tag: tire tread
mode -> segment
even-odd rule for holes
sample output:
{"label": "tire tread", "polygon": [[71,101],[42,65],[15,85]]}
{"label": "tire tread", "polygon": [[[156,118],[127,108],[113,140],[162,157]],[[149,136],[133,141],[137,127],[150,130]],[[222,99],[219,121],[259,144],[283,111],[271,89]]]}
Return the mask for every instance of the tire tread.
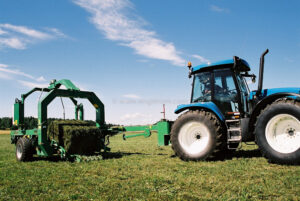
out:
{"label": "tire tread", "polygon": [[19,138],[17,142],[17,147],[19,142],[20,143],[23,150],[23,151],[22,155],[20,159],[18,159],[17,154],[16,152],[16,157],[18,161],[22,161],[23,162],[32,160],[33,154],[33,150],[32,145],[30,139],[29,139],[25,137],[20,137],[22,138]]}

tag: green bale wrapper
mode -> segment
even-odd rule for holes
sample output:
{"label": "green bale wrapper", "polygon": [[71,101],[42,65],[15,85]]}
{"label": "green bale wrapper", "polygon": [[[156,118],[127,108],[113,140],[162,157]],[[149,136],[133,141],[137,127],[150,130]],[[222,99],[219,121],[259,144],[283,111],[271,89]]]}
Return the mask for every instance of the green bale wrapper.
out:
{"label": "green bale wrapper", "polygon": [[50,123],[48,127],[48,136],[51,140],[55,140],[59,145],[64,147],[64,148],[68,154],[72,154],[89,155],[99,151],[102,147],[103,144],[100,139],[104,136],[100,129],[95,126],[90,122],[81,121],[77,120],[67,120],[59,121],[57,120]]}

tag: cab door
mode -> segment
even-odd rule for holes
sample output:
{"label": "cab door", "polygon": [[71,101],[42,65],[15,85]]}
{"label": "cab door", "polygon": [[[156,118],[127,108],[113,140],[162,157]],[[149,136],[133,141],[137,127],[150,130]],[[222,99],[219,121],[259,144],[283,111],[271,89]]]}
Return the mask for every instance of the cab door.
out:
{"label": "cab door", "polygon": [[240,91],[240,98],[241,102],[242,110],[247,117],[247,114],[249,114],[249,100],[248,102],[249,96],[249,90],[246,84],[246,80],[238,73],[236,73],[236,77],[237,81]]}
{"label": "cab door", "polygon": [[214,74],[213,72],[214,78],[213,97],[213,101],[219,108],[226,117],[229,112],[239,112],[240,110],[239,98],[239,94],[237,89],[236,82],[234,79],[232,70],[228,68],[229,69],[222,69],[214,70]]}

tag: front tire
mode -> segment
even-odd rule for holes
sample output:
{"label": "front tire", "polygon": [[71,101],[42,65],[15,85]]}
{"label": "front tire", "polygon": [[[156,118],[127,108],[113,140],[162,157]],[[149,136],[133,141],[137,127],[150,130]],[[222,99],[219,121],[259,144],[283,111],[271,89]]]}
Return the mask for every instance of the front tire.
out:
{"label": "front tire", "polygon": [[263,155],[271,162],[282,164],[300,164],[300,103],[293,100],[287,100],[283,99],[275,102],[268,106],[262,112],[259,116],[257,122],[255,130],[255,134],[257,143]]}
{"label": "front tire", "polygon": [[16,157],[17,161],[19,161],[23,162],[32,160],[33,154],[33,150],[31,140],[25,137],[20,137],[22,138],[19,138],[16,144]]}
{"label": "front tire", "polygon": [[220,152],[225,150],[226,146],[226,139],[223,138],[227,136],[224,136],[222,131],[222,127],[219,121],[213,113],[205,111],[189,111],[180,116],[175,122],[172,127],[171,134],[171,139],[172,147],[176,155],[180,157],[183,161],[196,161],[203,160],[217,156]]}

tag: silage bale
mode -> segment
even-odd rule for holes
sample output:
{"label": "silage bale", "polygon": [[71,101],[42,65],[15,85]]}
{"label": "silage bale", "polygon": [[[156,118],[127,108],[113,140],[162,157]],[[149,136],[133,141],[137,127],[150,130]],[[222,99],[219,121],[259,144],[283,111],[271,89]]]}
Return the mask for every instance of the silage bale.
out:
{"label": "silage bale", "polygon": [[64,147],[65,150],[70,154],[92,154],[98,151],[102,148],[102,144],[101,140],[104,136],[100,129],[95,126],[91,126],[91,122],[88,122],[76,120],[66,120],[62,121],[52,121],[48,127],[48,137],[56,141],[59,145]]}
{"label": "silage bale", "polygon": [[100,151],[102,145],[101,140],[103,136],[100,129],[96,127],[94,127],[88,126],[90,127],[82,126],[65,126],[63,132],[64,149],[70,154],[88,154],[86,155],[92,154],[98,151]]}
{"label": "silage bale", "polygon": [[63,146],[63,139],[62,141],[63,133],[63,128],[66,126],[94,126],[89,122],[78,120],[54,120],[49,124],[47,134],[49,139],[52,140],[52,139],[59,143],[59,145]]}

